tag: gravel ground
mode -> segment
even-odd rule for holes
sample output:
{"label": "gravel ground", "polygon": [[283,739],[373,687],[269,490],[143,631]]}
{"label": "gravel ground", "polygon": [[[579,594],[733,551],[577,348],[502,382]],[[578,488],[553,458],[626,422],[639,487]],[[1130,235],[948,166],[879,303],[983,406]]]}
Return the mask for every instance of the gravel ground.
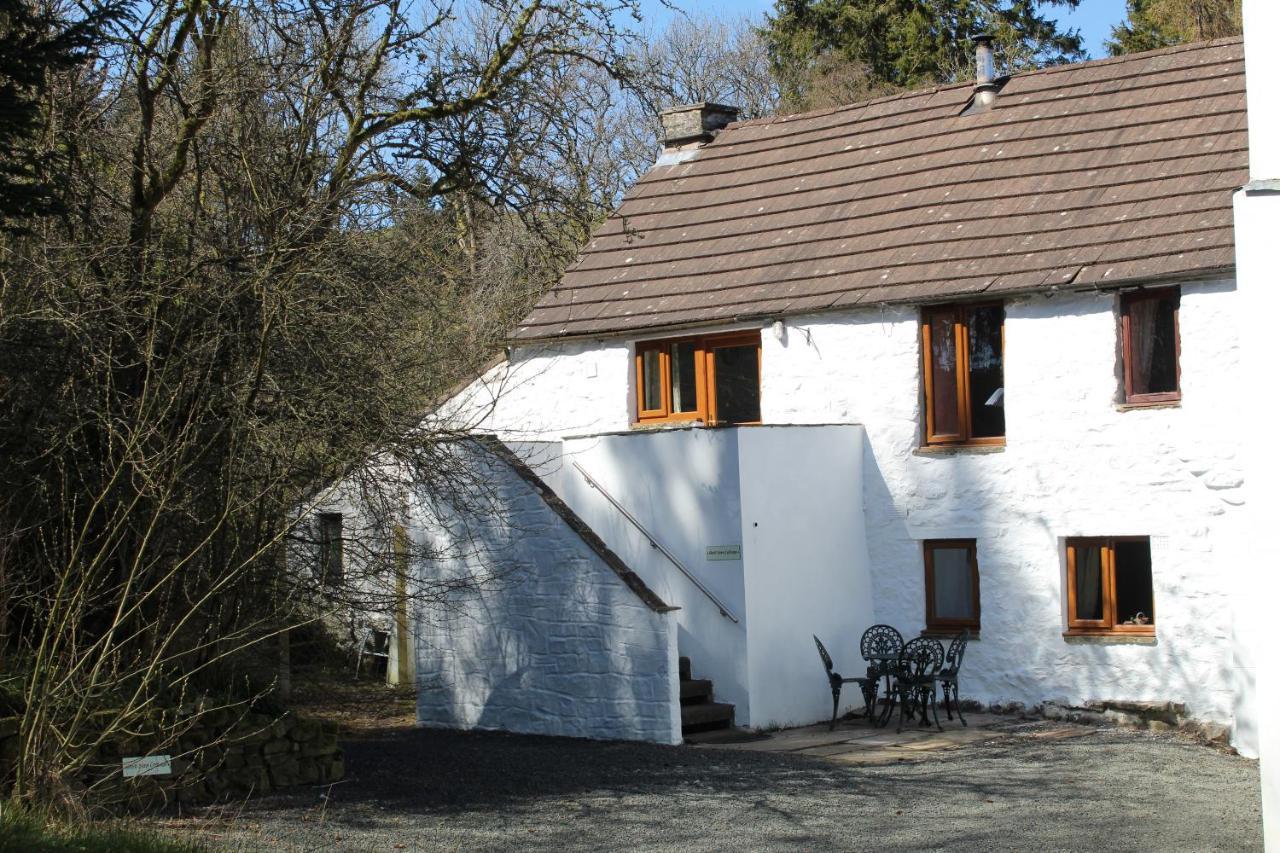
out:
{"label": "gravel ground", "polygon": [[775,849],[907,851],[1190,850],[1262,850],[1257,763],[1170,737],[1106,730],[1062,741],[1037,738],[1034,724],[1015,736],[930,755],[921,761],[879,767],[851,766],[788,754],[412,729],[346,743],[348,779],[330,789],[273,796],[241,806],[235,814],[209,815],[169,825],[185,835],[197,830],[212,842],[237,850],[674,850]]}

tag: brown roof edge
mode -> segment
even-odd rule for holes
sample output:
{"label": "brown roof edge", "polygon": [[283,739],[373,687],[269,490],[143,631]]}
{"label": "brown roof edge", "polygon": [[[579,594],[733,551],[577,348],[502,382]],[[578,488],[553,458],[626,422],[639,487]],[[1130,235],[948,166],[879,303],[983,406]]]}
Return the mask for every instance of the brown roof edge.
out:
{"label": "brown roof edge", "polygon": [[472,439],[506,463],[524,480],[530,484],[548,507],[560,517],[578,536],[623,582],[650,609],[658,613],[672,612],[681,608],[668,605],[659,598],[585,522],[522,460],[503,442],[494,435],[475,435]]}
{"label": "brown roof edge", "polygon": [[[726,129],[766,125],[820,117],[902,99],[932,95],[942,91],[973,87],[973,80],[939,84],[883,95],[853,103],[796,113],[771,115],[736,121],[728,125]],[[1151,50],[1086,60],[1080,62],[1056,64],[1014,73],[1000,78],[1003,83],[1011,79],[1039,76],[1082,68],[1116,64],[1146,59],[1154,55],[1166,55],[1242,42],[1243,36],[1230,36],[1221,38],[1168,46]]]}
{"label": "brown roof edge", "polygon": [[1052,287],[1031,286],[989,293],[981,291],[960,295],[943,294],[936,296],[887,299],[819,308],[805,308],[794,311],[786,309],[732,317],[695,320],[677,323],[662,323],[566,334],[541,334],[524,337],[511,337],[504,340],[504,345],[514,347],[552,346],[575,341],[646,337],[686,331],[756,323],[762,324],[791,317],[855,312],[883,306],[922,305],[1035,296],[1050,296],[1063,293],[1082,293],[1194,282],[1207,282],[1235,276],[1235,266],[1150,277],[1140,277],[1111,281],[1061,285]]}

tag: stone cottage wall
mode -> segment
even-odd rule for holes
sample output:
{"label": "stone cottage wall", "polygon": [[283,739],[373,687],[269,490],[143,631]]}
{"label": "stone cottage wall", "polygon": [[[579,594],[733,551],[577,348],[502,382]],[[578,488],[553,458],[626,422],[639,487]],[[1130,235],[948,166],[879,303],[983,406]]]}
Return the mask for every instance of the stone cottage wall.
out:
{"label": "stone cottage wall", "polygon": [[[1007,446],[998,452],[928,453],[919,449],[921,408],[918,314],[914,307],[895,307],[787,320],[785,340],[763,335],[765,422],[861,422],[868,436],[865,472],[868,543],[877,618],[911,634],[924,628],[924,580],[921,539],[976,538],[982,610],[981,638],[969,646],[964,691],[980,701],[1080,704],[1098,700],[1177,701],[1197,718],[1229,723],[1233,713],[1232,592],[1239,565],[1241,484],[1237,329],[1232,282],[1184,284],[1180,312],[1182,403],[1176,407],[1126,410],[1118,406],[1117,297],[1114,293],[1067,294],[1007,301],[1005,358]],[[1157,638],[1136,643],[1107,638],[1065,638],[1065,538],[1092,535],[1149,535],[1152,545]]]}
{"label": "stone cottage wall", "polygon": [[[781,340],[767,327],[762,334],[762,406],[765,423],[861,423],[867,430],[864,497],[876,616],[910,634],[924,628],[923,538],[977,538],[983,628],[967,657],[965,693],[983,702],[1057,702],[1074,705],[1103,700],[1178,701],[1197,719],[1231,723],[1238,678],[1232,645],[1233,595],[1241,584],[1241,430],[1236,301],[1233,281],[1184,283],[1180,315],[1182,402],[1174,407],[1124,411],[1119,405],[1116,293],[1065,293],[1006,301],[1006,448],[996,452],[930,453],[920,450],[921,388],[918,307],[900,305],[786,319]],[[517,350],[509,370],[526,377],[521,394],[501,397],[481,420],[503,435],[553,440],[591,423],[601,430],[624,429],[633,418],[631,348],[616,339],[568,345],[561,350]],[[1154,642],[1065,638],[1065,538],[1086,535],[1149,535],[1153,552],[1157,633]]]}
{"label": "stone cottage wall", "polygon": [[419,614],[417,658],[419,723],[429,726],[670,743],[680,742],[678,670],[674,622],[665,606],[527,469],[510,456],[469,444],[458,444],[458,452],[469,454],[485,493],[463,500],[472,510],[439,504],[416,511],[414,535],[424,537],[439,557],[420,569],[423,583],[459,585],[442,607],[434,607]]}

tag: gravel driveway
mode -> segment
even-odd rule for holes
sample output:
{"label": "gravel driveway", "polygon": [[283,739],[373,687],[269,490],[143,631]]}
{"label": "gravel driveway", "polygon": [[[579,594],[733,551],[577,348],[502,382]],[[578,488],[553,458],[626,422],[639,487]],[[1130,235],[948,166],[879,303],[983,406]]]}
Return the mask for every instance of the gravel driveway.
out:
{"label": "gravel driveway", "polygon": [[1044,739],[1031,724],[1015,735],[884,767],[851,766],[790,754],[411,729],[344,744],[349,778],[331,788],[269,797],[240,807],[236,816],[198,820],[209,839],[239,850],[700,850],[751,849],[915,851],[920,850],[1261,850],[1261,828],[1256,763],[1166,736],[1104,730],[1065,740]]}

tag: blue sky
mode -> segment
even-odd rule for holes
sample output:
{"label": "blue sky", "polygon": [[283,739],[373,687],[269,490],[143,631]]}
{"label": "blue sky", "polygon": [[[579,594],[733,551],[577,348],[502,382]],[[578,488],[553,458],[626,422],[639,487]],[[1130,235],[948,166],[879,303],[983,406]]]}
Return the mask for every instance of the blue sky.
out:
{"label": "blue sky", "polygon": [[[1081,0],[1078,8],[1072,13],[1050,7],[1047,14],[1057,18],[1061,27],[1079,29],[1083,37],[1085,46],[1092,58],[1099,58],[1107,55],[1102,43],[1109,36],[1111,27],[1125,17],[1125,0]],[[671,0],[677,7],[689,11],[698,10],[712,15],[733,14],[744,14],[757,18],[761,17],[764,12],[773,8],[773,0],[710,0],[704,3],[693,0]],[[641,0],[647,21],[659,27],[675,13],[663,7],[661,0]]]}

